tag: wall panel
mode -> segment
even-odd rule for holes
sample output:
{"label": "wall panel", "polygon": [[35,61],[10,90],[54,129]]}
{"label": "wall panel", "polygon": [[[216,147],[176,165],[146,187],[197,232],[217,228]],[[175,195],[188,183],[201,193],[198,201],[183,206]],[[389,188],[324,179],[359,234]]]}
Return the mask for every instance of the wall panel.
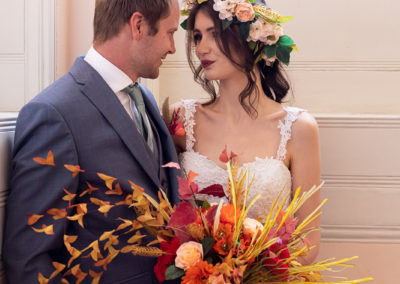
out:
{"label": "wall panel", "polygon": [[24,83],[20,84],[18,82],[20,79],[23,83],[25,80],[25,67],[24,58],[20,58],[23,56],[7,57],[0,57],[0,78],[1,84],[0,109],[7,110],[18,110],[25,102],[24,96],[25,88]]}
{"label": "wall panel", "polygon": [[25,18],[23,13],[25,4],[24,1],[18,0],[10,1],[4,0],[0,0],[0,4],[2,8],[0,11],[0,35],[2,35],[2,38],[0,46],[0,54],[8,55],[10,56],[24,53],[24,28]]}
{"label": "wall panel", "polygon": [[400,190],[400,168],[398,164],[400,157],[398,146],[400,139],[400,116],[393,115],[389,116],[355,115],[349,116],[335,115],[337,116],[318,115],[317,119],[320,127],[322,163],[322,179],[326,182],[322,192],[324,197],[330,199],[325,207],[322,219],[323,227],[323,237],[324,241],[345,242],[396,243],[400,244]]}
{"label": "wall panel", "polygon": [[2,39],[0,46],[0,111],[18,111],[28,101],[54,80],[54,49],[55,45],[54,38],[54,0],[15,0],[10,2],[2,1],[0,3],[7,9],[1,9],[0,16],[0,36]]}

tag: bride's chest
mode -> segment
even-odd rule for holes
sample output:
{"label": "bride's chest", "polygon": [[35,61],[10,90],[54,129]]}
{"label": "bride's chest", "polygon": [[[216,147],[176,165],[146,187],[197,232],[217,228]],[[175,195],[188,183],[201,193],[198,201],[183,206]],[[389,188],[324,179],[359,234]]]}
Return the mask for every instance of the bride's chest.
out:
{"label": "bride's chest", "polygon": [[[253,161],[242,165],[239,169],[239,172],[248,170],[250,178],[254,177],[253,187],[258,190],[276,188],[280,191],[285,185],[290,187],[291,179],[291,173],[282,161],[271,158],[260,158],[256,157]],[[181,153],[179,156],[182,168],[187,172],[192,171],[198,174],[194,181],[198,184],[201,189],[213,184],[221,184],[226,187],[228,180],[228,174],[226,169],[222,168],[206,157],[194,151]]]}

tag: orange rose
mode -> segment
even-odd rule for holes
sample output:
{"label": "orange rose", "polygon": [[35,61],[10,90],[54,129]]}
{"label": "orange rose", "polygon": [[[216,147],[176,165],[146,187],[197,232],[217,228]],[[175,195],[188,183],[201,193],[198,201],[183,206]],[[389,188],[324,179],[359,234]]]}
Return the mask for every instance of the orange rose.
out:
{"label": "orange rose", "polygon": [[176,267],[186,270],[195,265],[200,261],[203,259],[203,249],[201,244],[196,242],[191,241],[189,242],[183,243],[178,249],[176,253],[178,255],[175,259],[175,263]]}
{"label": "orange rose", "polygon": [[250,3],[246,2],[245,3],[241,3],[237,4],[235,8],[235,12],[237,19],[241,22],[246,22],[251,21],[254,19],[255,15],[253,8],[253,7]]}

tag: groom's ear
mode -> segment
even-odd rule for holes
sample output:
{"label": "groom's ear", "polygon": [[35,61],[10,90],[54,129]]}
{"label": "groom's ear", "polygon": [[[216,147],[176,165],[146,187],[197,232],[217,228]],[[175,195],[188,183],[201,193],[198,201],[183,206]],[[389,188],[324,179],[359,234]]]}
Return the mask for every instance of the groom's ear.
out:
{"label": "groom's ear", "polygon": [[138,12],[134,12],[136,13],[133,13],[129,21],[130,28],[132,36],[133,39],[138,40],[143,36],[146,31],[146,28],[147,24],[145,20],[145,18],[142,13]]}

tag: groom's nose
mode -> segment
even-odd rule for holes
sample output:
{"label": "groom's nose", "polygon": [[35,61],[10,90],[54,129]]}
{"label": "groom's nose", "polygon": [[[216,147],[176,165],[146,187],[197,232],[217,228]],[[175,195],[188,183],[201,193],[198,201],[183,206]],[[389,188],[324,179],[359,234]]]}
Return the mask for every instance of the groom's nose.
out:
{"label": "groom's nose", "polygon": [[170,45],[168,53],[170,54],[174,54],[176,52],[175,43],[173,35],[172,36],[170,39]]}

